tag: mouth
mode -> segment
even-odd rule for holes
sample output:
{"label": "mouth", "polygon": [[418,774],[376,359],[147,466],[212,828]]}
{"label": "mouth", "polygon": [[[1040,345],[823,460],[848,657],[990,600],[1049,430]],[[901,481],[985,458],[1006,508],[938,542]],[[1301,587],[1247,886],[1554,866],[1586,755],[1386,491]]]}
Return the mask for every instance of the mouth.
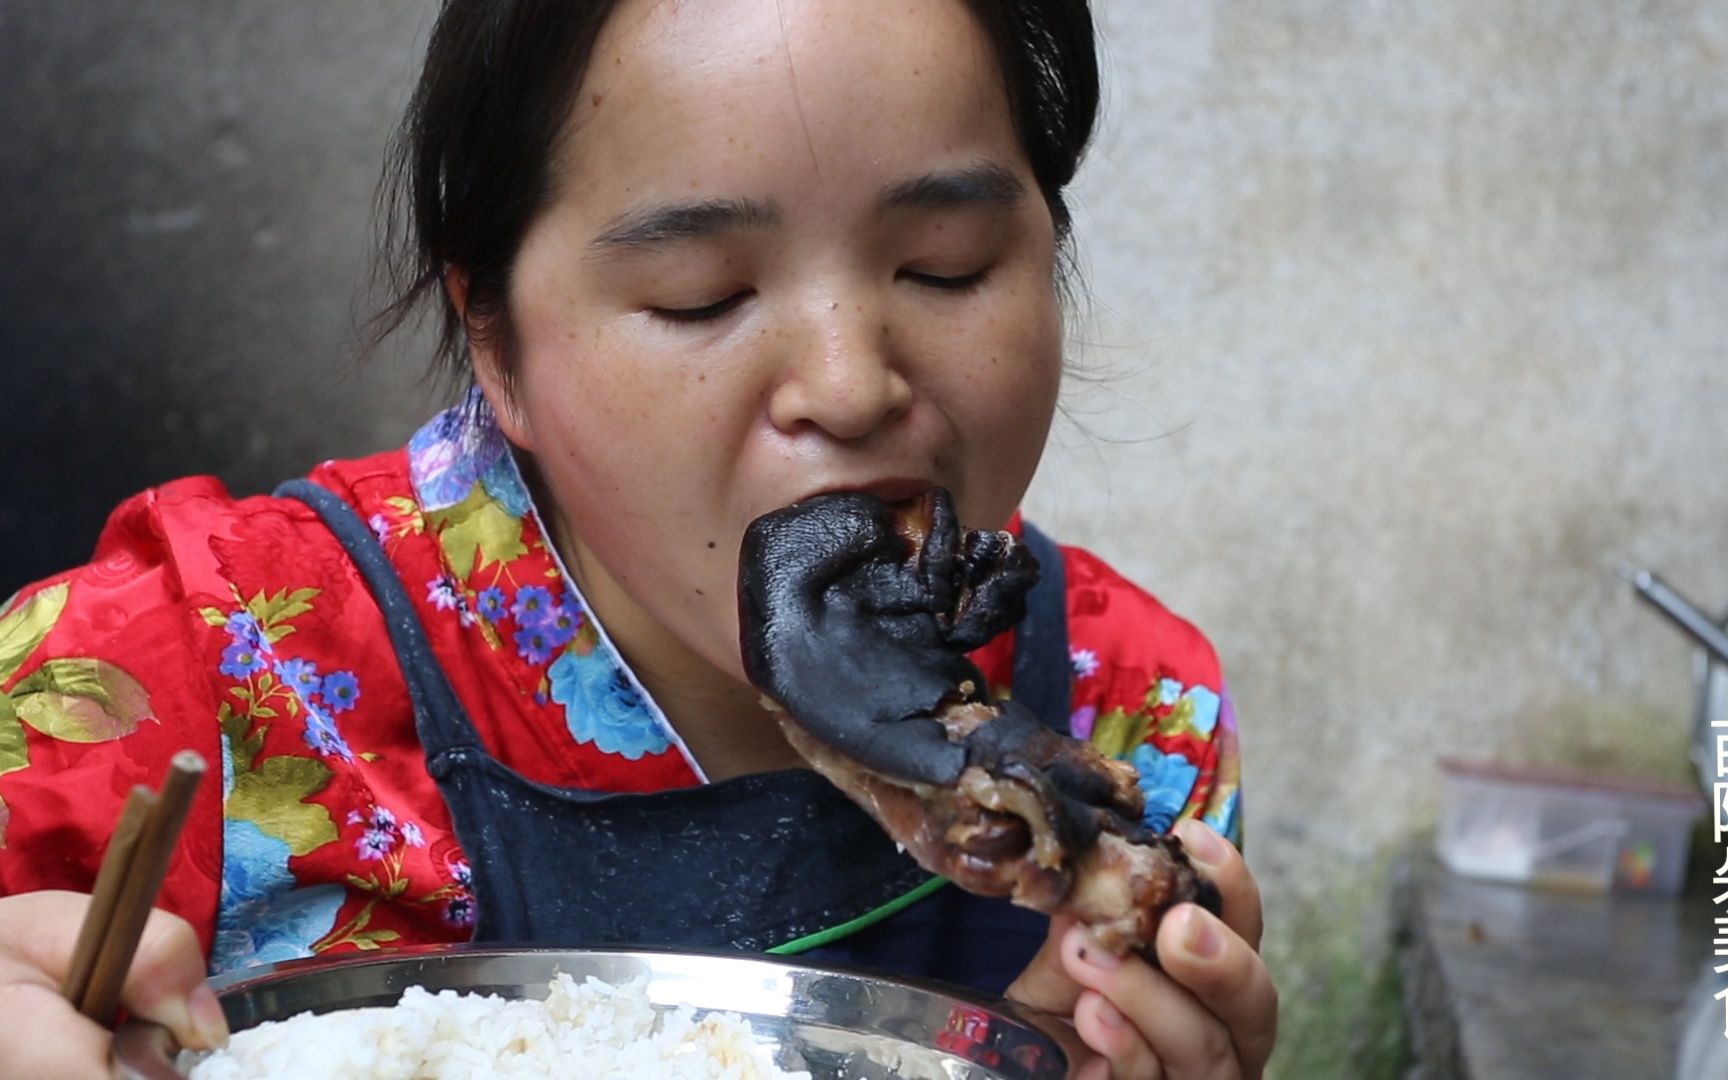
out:
{"label": "mouth", "polygon": [[912,477],[886,477],[859,484],[837,484],[814,493],[807,497],[849,491],[863,492],[893,506],[902,507],[921,499],[936,486],[933,481]]}

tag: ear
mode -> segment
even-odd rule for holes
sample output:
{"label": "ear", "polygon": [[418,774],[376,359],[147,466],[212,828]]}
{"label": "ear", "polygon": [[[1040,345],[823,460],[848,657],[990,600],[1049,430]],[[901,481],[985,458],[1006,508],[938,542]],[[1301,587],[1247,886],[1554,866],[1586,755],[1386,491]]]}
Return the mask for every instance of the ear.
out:
{"label": "ear", "polygon": [[510,441],[524,451],[533,452],[531,432],[526,417],[517,400],[514,380],[510,377],[505,357],[495,341],[473,333],[467,317],[469,276],[466,270],[451,265],[444,273],[444,287],[449,298],[464,326],[467,338],[470,364],[477,383],[491,407],[501,430]]}

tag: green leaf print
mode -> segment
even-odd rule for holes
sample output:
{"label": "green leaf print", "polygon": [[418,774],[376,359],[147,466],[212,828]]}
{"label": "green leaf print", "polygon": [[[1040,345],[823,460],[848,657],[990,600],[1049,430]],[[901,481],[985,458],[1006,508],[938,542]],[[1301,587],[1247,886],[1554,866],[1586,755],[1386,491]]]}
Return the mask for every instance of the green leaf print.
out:
{"label": "green leaf print", "polygon": [[148,694],[138,682],[116,665],[90,658],[51,659],[18,683],[11,692],[18,717],[41,733],[60,740],[78,743],[103,742],[130,734],[144,720],[152,717]]}
{"label": "green leaf print", "polygon": [[0,683],[10,678],[47,636],[57,621],[67,602],[69,583],[63,583],[41,590],[21,606],[0,618]]}
{"label": "green leaf print", "polygon": [[510,562],[526,554],[529,550],[522,541],[522,519],[513,516],[485,492],[484,485],[476,484],[466,499],[458,505],[428,515],[428,520],[437,534],[451,569],[459,581],[466,582],[477,566]]}
{"label": "green leaf print", "polygon": [[293,855],[302,856],[338,838],[338,831],[325,807],[301,801],[324,788],[333,773],[318,760],[282,755],[264,759],[255,770],[235,774],[233,789],[226,800],[225,815],[228,819],[250,821],[266,834],[287,843]]}
{"label": "green leaf print", "polygon": [[16,707],[10,696],[0,692],[0,775],[24,768],[29,764],[27,743],[22,724],[16,716]]}

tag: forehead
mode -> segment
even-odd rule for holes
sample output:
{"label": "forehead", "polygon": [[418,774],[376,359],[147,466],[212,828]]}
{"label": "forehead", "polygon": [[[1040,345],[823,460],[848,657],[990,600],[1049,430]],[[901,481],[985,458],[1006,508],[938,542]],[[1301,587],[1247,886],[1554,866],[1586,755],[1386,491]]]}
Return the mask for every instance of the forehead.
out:
{"label": "forehead", "polygon": [[685,196],[693,189],[713,188],[715,194],[768,194],[722,190],[727,184],[757,186],[768,176],[784,184],[816,182],[831,190],[893,174],[990,157],[1010,167],[1020,158],[998,66],[987,37],[961,0],[625,0],[600,35],[575,103],[558,165],[562,182],[598,197],[602,188],[639,198]]}

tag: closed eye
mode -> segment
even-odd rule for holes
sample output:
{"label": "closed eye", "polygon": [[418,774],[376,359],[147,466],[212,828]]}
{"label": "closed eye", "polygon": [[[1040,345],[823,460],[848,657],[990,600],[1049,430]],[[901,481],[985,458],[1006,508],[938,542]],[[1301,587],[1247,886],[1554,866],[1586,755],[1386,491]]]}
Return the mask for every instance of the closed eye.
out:
{"label": "closed eye", "polygon": [[899,277],[925,287],[942,291],[961,293],[969,292],[984,283],[988,275],[987,269],[961,275],[941,275],[909,270],[901,270]]}
{"label": "closed eye", "polygon": [[648,309],[650,314],[657,318],[673,322],[688,323],[696,323],[714,320],[722,317],[734,310],[753,294],[753,290],[741,290],[712,303],[697,307],[681,308],[653,307]]}

